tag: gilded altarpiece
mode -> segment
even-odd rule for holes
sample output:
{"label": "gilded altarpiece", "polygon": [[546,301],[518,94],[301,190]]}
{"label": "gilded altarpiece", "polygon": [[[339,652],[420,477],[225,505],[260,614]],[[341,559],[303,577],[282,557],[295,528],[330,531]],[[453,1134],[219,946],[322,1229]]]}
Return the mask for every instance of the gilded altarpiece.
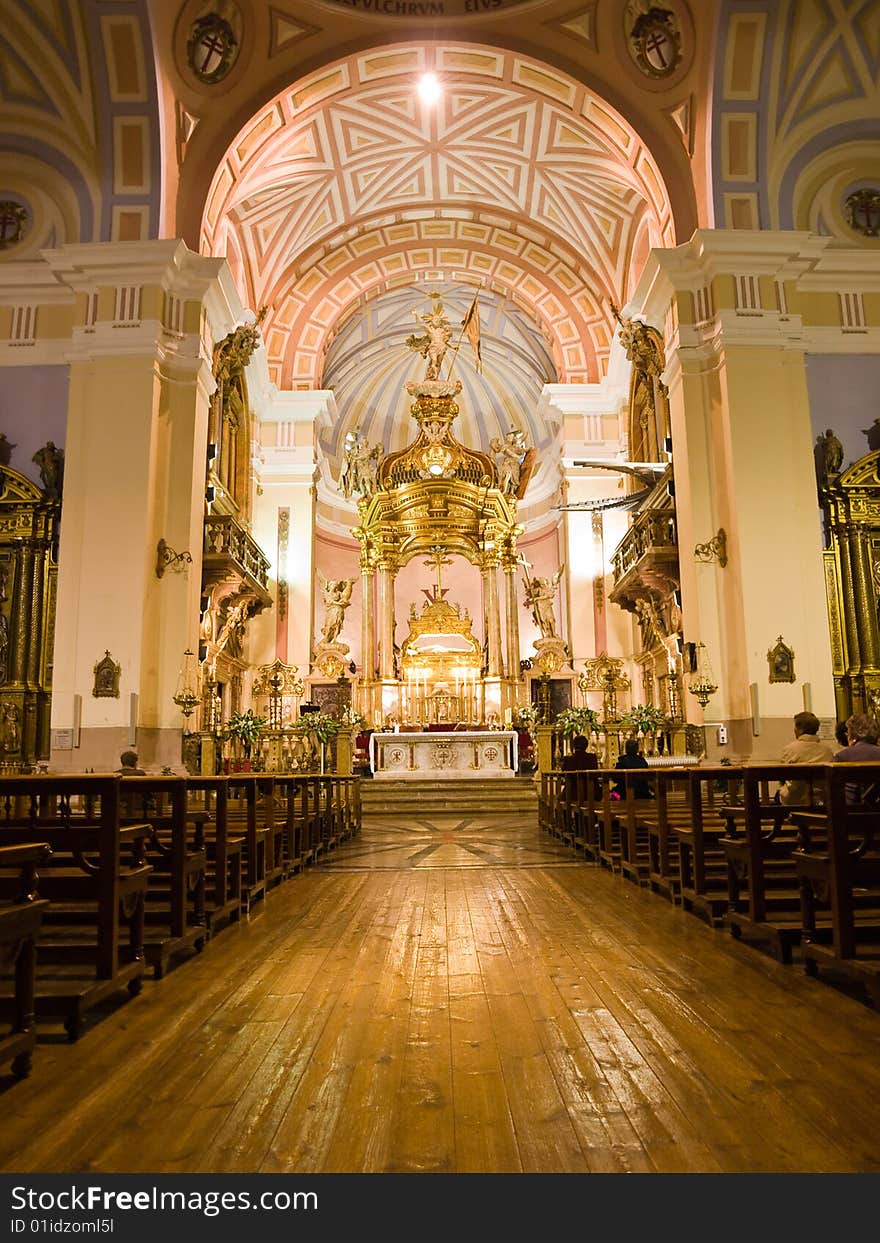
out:
{"label": "gilded altarpiece", "polygon": [[50,714],[57,566],[57,545],[61,500],[47,497],[33,482],[6,466],[0,470],[0,771],[25,771],[50,754]]}
{"label": "gilded altarpiece", "polygon": [[877,619],[880,606],[880,450],[864,456],[838,475],[830,477],[818,493],[825,517],[826,548],[823,552],[837,715],[841,720],[856,712],[871,712],[880,718],[880,626]]}
{"label": "gilded altarpiece", "polygon": [[661,378],[665,365],[664,340],[656,330],[638,320],[618,316],[621,342],[632,365],[628,417],[629,456],[634,462],[666,464],[663,473],[656,473],[650,485],[636,471],[630,478],[630,489],[642,489],[638,499],[633,499],[631,527],[612,555],[613,583],[609,600],[633,614],[639,623],[641,650],[635,654],[645,703],[656,705],[673,722],[684,721],[680,643],[682,637],[679,556],[672,467],[669,461],[670,428],[668,392]]}
{"label": "gilded altarpiece", "polygon": [[251,534],[251,490],[250,453],[252,416],[249,404],[245,371],[260,339],[261,313],[256,322],[242,325],[216,344],[212,368],[216,384],[209,415],[209,442],[206,478],[206,512],[203,537],[200,636],[202,683],[201,731],[215,733],[221,720],[240,710],[245,677],[250,665],[248,658],[248,628],[250,620],[272,604],[269,588],[269,560]]}

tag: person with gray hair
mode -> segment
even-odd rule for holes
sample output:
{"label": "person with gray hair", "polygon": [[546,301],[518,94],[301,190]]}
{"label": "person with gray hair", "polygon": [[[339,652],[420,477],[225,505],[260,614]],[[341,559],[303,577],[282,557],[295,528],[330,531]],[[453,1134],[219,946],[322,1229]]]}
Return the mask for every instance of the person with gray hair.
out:
{"label": "person with gray hair", "polygon": [[[879,731],[876,720],[866,714],[854,714],[847,719],[846,727],[849,744],[835,754],[834,761],[844,763],[880,763],[880,748],[877,744]],[[845,789],[846,802],[850,804],[876,804],[880,793],[875,782],[867,786],[857,782],[847,782]]]}
{"label": "person with gray hair", "polygon": [[[835,758],[831,747],[818,739],[820,721],[812,712],[804,711],[796,714],[793,719],[795,739],[783,749],[780,761],[784,764],[822,764],[831,762]],[[779,791],[779,802],[787,806],[798,806],[810,804],[810,781],[793,780],[783,784]]]}
{"label": "person with gray hair", "polygon": [[854,714],[847,719],[846,724],[848,745],[836,753],[833,758],[838,762],[880,762],[880,747],[877,742],[880,730],[875,719],[867,714]]}

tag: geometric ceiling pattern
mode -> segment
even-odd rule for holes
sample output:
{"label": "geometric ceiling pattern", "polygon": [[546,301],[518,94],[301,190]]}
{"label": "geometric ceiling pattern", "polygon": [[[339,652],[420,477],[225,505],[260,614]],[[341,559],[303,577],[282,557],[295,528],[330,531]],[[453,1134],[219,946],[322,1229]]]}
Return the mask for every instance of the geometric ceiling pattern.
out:
{"label": "geometric ceiling pattern", "polygon": [[[356,428],[372,443],[381,443],[387,452],[405,447],[414,437],[416,429],[409,412],[412,401],[405,389],[405,382],[423,378],[426,363],[404,343],[418,328],[415,317],[429,310],[429,293],[439,292],[454,334],[442,369],[445,378],[461,333],[460,325],[475,295],[471,286],[434,283],[416,283],[374,298],[350,316],[339,328],[327,352],[323,383],[334,390],[340,420],[322,435],[322,449],[332,460],[341,464],[345,434]],[[516,427],[540,450],[547,448],[556,430],[538,423],[535,413],[542,387],[557,380],[546,340],[537,332],[527,315],[500,295],[484,291],[479,294],[482,375],[476,370],[472,348],[465,338],[454,360],[454,377],[462,382],[462,391],[456,402],[460,411],[453,428],[456,437],[466,444],[489,452],[490,440]]]}
{"label": "geometric ceiling pattern", "polygon": [[805,229],[876,247],[880,242],[861,236],[847,225],[842,208],[846,194],[865,184],[880,185],[880,9],[879,0],[724,0],[720,16],[716,63],[712,161],[716,227]]}
{"label": "geometric ceiling pattern", "polygon": [[[240,131],[217,169],[206,203],[200,244],[206,252],[226,255],[247,302],[270,307],[264,330],[272,378],[283,388],[317,388],[322,382],[325,349],[335,325],[352,304],[361,304],[419,273],[431,281],[462,281],[499,292],[524,308],[550,339],[560,381],[598,380],[604,374],[613,326],[608,301],[625,301],[651,246],[675,244],[669,197],[655,162],[632,127],[607,103],[558,70],[517,54],[471,44],[408,44],[356,55],[327,66],[279,94]],[[444,91],[434,107],[422,105],[415,90],[419,73],[436,71]]]}
{"label": "geometric ceiling pattern", "polygon": [[30,216],[22,242],[2,255],[8,260],[34,257],[41,248],[70,243],[157,237],[161,183],[157,85],[147,0],[6,0],[0,34],[0,197],[20,202]]}

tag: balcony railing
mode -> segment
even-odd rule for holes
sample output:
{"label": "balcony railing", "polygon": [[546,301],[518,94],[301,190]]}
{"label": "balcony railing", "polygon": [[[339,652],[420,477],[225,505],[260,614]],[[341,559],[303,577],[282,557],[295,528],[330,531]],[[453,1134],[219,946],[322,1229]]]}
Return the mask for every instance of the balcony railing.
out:
{"label": "balcony railing", "polygon": [[644,557],[651,556],[659,560],[677,559],[677,537],[675,511],[671,509],[649,509],[639,514],[613,554],[612,561],[615,587]]}
{"label": "balcony railing", "polygon": [[221,563],[232,563],[232,567],[268,595],[269,562],[256,541],[229,515],[213,515],[206,518],[204,528],[203,563],[208,570]]}

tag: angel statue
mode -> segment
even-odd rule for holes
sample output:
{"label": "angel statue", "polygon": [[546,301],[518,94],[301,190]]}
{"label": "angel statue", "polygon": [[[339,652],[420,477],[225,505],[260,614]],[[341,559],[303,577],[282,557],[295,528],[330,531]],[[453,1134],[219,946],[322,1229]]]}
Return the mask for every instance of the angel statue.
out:
{"label": "angel statue", "polygon": [[531,609],[534,622],[539,628],[543,639],[557,638],[554,611],[554,603],[557,587],[564,571],[564,566],[561,566],[553,577],[534,576],[525,580],[526,593],[525,600]]}
{"label": "angel statue", "polygon": [[407,347],[420,353],[422,357],[427,359],[428,364],[425,375],[425,380],[439,380],[441,367],[451,336],[451,326],[445,314],[439,295],[432,295],[433,303],[430,312],[419,317],[414,311],[416,320],[425,326],[425,334],[420,336],[413,334],[406,339]]}
{"label": "angel statue", "polygon": [[522,464],[528,450],[525,435],[522,431],[511,428],[503,439],[496,437],[490,441],[490,450],[499,460],[497,464],[499,485],[503,493],[510,495],[516,494],[520,483]]}
{"label": "angel statue", "polygon": [[318,573],[326,611],[324,624],[322,628],[322,638],[324,643],[331,644],[335,642],[343,627],[345,611],[350,604],[352,589],[356,579],[328,580]]}

